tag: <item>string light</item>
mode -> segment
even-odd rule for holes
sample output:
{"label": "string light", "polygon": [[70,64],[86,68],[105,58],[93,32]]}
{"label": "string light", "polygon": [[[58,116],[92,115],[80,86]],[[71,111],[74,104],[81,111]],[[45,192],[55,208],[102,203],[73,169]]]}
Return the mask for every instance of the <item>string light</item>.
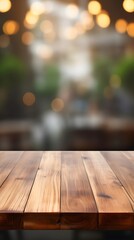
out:
{"label": "string light", "polygon": [[88,10],[90,14],[95,15],[99,14],[101,10],[101,4],[97,1],[90,1],[88,5]]}
{"label": "string light", "polygon": [[117,32],[121,33],[125,33],[127,29],[127,24],[126,20],[122,19],[118,19],[115,24],[115,28],[117,31]]}
{"label": "string light", "polygon": [[98,16],[97,14],[96,21],[99,27],[100,26],[102,28],[107,28],[110,24],[110,18],[108,14],[106,13],[108,12],[102,11]]}
{"label": "string light", "polygon": [[26,14],[25,19],[26,23],[30,24],[31,25],[35,25],[37,22],[39,18],[36,14],[35,16],[31,11],[28,11]]}
{"label": "string light", "polygon": [[130,23],[129,23],[127,27],[127,32],[130,37],[134,37],[134,22]]}
{"label": "string light", "polygon": [[19,26],[18,22],[17,22],[13,20],[10,20],[6,21],[3,25],[3,32],[8,35],[12,35],[16,34],[19,30]]}
{"label": "string light", "polygon": [[134,0],[124,0],[123,2],[123,6],[124,10],[130,13],[134,12]]}
{"label": "string light", "polygon": [[4,13],[9,11],[10,10],[12,5],[10,1],[11,0],[0,0],[0,12]]}

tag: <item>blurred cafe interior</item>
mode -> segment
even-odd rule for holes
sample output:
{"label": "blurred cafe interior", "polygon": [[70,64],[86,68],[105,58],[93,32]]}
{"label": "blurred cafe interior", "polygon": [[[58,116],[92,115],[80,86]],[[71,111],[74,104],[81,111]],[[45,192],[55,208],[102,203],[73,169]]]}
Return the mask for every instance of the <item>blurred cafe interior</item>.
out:
{"label": "blurred cafe interior", "polygon": [[133,150],[134,146],[134,30],[134,0],[52,0],[0,0],[0,150],[116,150]]}

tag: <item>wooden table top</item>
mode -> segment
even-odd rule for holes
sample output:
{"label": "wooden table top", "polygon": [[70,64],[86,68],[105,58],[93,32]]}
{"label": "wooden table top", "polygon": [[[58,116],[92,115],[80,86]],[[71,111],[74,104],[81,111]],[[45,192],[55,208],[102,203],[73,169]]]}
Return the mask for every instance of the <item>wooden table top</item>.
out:
{"label": "wooden table top", "polygon": [[130,151],[116,151],[112,152],[88,151],[83,152],[79,151],[75,152],[47,151],[43,152],[39,151],[9,151],[5,152],[0,152],[0,229],[91,229],[134,229],[134,152]]}

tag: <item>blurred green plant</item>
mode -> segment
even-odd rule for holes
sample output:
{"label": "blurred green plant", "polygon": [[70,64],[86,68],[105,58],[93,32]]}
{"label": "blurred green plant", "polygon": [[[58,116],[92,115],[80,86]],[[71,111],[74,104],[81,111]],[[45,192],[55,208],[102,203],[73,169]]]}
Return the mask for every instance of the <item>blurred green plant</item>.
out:
{"label": "blurred green plant", "polygon": [[127,56],[125,57],[119,61],[115,69],[115,73],[121,78],[121,84],[122,88],[130,94],[134,95],[134,57],[132,56]]}
{"label": "blurred green plant", "polygon": [[93,74],[96,80],[96,88],[95,92],[96,96],[100,101],[104,96],[104,89],[109,86],[109,80],[113,72],[114,67],[114,63],[112,59],[105,57],[101,57],[97,59],[95,59],[93,69]]}
{"label": "blurred green plant", "polygon": [[26,69],[22,61],[13,55],[9,55],[2,57],[0,60],[0,87],[2,88],[6,88],[6,89],[10,88],[10,89],[15,86],[21,83],[21,82],[24,78],[26,73]]}
{"label": "blurred green plant", "polygon": [[35,88],[37,92],[41,95],[45,96],[46,97],[51,97],[51,96],[53,97],[58,94],[57,93],[59,89],[60,74],[59,69],[57,64],[52,63],[50,64],[45,65],[42,76],[42,80],[40,84],[38,81],[35,84]]}
{"label": "blurred green plant", "polygon": [[22,87],[25,83],[24,82],[26,75],[26,69],[25,65],[21,59],[13,55],[9,54],[8,55],[2,56],[0,59],[0,118],[3,119],[7,118],[12,119],[10,118],[15,118],[20,115],[21,111],[20,102],[20,92],[22,91]]}

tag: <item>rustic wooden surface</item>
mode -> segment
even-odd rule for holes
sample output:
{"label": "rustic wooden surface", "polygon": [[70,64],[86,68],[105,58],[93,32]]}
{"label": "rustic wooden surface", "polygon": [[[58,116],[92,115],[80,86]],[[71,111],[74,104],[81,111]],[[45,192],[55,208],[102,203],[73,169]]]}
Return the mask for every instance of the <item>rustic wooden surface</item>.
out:
{"label": "rustic wooden surface", "polygon": [[134,229],[134,152],[130,151],[102,152],[98,151],[71,151],[66,152],[56,151],[47,151],[43,152],[39,151],[6,151],[8,152],[0,151],[0,229],[91,229],[114,229],[125,230]]}

